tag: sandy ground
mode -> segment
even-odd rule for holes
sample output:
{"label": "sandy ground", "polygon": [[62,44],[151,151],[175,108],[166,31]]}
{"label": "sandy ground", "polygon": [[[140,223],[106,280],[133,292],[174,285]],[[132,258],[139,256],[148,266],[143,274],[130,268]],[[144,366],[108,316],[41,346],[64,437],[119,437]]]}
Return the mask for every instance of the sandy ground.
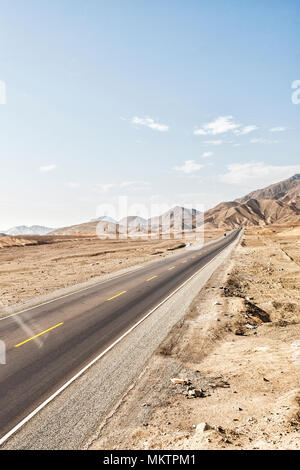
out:
{"label": "sandy ground", "polygon": [[[146,263],[160,257],[170,256],[174,251],[184,246],[184,242],[180,240],[127,240],[123,241],[101,240],[94,236],[46,236],[42,237],[6,237],[0,238],[0,306],[5,307],[22,303],[30,299],[50,293],[59,289],[83,283],[90,280],[99,281],[108,274]],[[221,237],[222,231],[208,231],[205,235],[206,242]]]}
{"label": "sandy ground", "polygon": [[[177,323],[167,338],[148,362],[135,387],[130,389],[106,423],[97,439],[89,448],[94,449],[300,449],[300,256],[299,227],[273,227],[266,229],[252,229],[247,230],[230,263],[214,274],[205,288],[194,300],[185,319]],[[171,378],[183,379],[184,384],[173,384]]]}

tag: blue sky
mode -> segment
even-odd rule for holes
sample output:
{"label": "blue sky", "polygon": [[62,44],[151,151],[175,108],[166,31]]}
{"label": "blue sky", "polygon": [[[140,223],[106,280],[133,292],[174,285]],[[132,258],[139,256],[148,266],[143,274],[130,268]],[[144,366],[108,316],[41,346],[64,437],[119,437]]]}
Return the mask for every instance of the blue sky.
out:
{"label": "blue sky", "polygon": [[106,203],[117,204],[119,196],[129,196],[130,203],[201,204],[208,208],[223,200],[230,200],[258,188],[300,172],[299,143],[300,106],[292,102],[292,92],[298,97],[298,89],[292,90],[292,83],[300,78],[300,2],[296,0],[260,0],[250,2],[241,0],[50,0],[2,1],[0,23],[0,81],[5,84],[6,104],[0,104],[0,147],[1,169],[0,203],[1,213],[0,230],[14,225],[35,224],[58,226],[84,222],[100,214],[99,205]]}

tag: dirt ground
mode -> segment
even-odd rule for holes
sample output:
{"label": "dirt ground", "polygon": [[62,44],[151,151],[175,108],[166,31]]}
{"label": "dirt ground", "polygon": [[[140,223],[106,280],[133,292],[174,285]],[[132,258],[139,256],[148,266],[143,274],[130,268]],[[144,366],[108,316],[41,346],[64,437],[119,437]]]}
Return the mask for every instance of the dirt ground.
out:
{"label": "dirt ground", "polygon": [[[36,297],[44,295],[65,287],[73,286],[93,279],[97,281],[107,274],[142,264],[160,257],[170,256],[174,251],[184,246],[184,242],[180,240],[99,240],[95,235],[74,235],[70,236],[46,236],[0,237],[0,306],[5,307],[22,303]],[[208,242],[221,236],[223,230],[213,230],[205,232],[205,240]]]}
{"label": "dirt ground", "polygon": [[[248,229],[230,261],[210,279],[204,290],[195,298],[185,319],[176,326],[147,365],[144,371],[106,420],[98,437],[90,449],[300,449],[300,227],[272,227],[267,229]],[[185,384],[173,384],[171,378],[180,378]]]}

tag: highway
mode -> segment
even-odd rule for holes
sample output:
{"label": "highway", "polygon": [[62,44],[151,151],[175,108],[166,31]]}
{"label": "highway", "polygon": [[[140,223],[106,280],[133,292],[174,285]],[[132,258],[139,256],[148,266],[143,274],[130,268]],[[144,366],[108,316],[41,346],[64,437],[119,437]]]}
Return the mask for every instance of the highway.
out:
{"label": "highway", "polygon": [[0,364],[0,441],[26,418],[100,354],[113,344],[184,283],[215,257],[238,237],[240,230],[235,230],[225,237],[199,249],[187,249],[182,252],[123,275],[2,319],[0,319],[0,339],[6,345],[6,364]]}

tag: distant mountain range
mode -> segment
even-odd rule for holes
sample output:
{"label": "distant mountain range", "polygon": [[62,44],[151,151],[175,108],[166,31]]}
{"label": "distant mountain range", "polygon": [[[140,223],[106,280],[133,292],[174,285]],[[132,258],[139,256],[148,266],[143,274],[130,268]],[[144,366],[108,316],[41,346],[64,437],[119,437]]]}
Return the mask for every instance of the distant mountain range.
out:
{"label": "distant mountain range", "polygon": [[53,231],[55,229],[51,228],[37,225],[32,225],[34,226],[17,226],[1,232],[4,235],[16,236],[25,235],[45,235]]}
{"label": "distant mountain range", "polygon": [[[300,223],[300,173],[278,183],[273,184],[265,188],[254,191],[233,201],[221,203],[204,213],[204,221],[206,229],[221,229],[228,230],[243,226],[261,226],[273,224]],[[53,230],[49,227],[37,226],[19,226],[6,231],[1,231],[2,235],[45,235],[50,233],[54,235],[67,235],[79,233],[95,234],[96,232],[109,234],[116,232],[116,225],[119,224],[120,231],[124,231],[124,227],[129,227],[125,229],[130,233],[136,232],[147,233],[149,222],[153,231],[163,230],[170,226],[176,230],[181,228],[182,213],[186,219],[184,229],[188,230],[203,223],[203,214],[195,210],[176,206],[160,216],[154,217],[148,220],[139,216],[134,215],[122,218],[119,222],[108,216],[102,216],[89,222]]]}
{"label": "distant mountain range", "polygon": [[106,217],[101,217],[86,223],[58,229],[51,233],[54,235],[68,235],[78,233],[95,233],[97,229],[97,233],[109,234],[116,233],[116,224],[119,224],[119,231],[125,233],[126,229],[130,233],[138,232],[147,233],[149,224],[151,225],[151,231],[158,231],[161,226],[162,231],[166,230],[170,227],[176,231],[181,229],[182,214],[184,214],[185,223],[184,228],[186,230],[192,229],[193,225],[197,224],[201,219],[201,215],[199,211],[178,206],[176,206],[160,216],[154,217],[150,219],[146,219],[139,216],[130,216],[122,218],[119,222],[112,222],[113,219]]}

